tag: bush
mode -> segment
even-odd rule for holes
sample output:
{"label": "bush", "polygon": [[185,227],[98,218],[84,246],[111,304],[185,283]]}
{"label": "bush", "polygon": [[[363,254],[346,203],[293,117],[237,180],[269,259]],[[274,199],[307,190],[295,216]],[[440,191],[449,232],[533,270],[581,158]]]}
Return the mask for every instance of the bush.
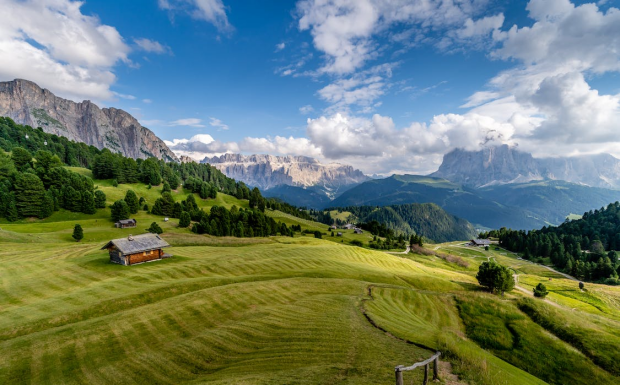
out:
{"label": "bush", "polygon": [[604,283],[608,285],[620,285],[620,279],[611,277],[613,278],[608,278],[604,280]]}
{"label": "bush", "polygon": [[322,235],[320,231],[319,232],[318,230],[314,232],[314,237],[318,239],[322,239]]}
{"label": "bush", "polygon": [[152,222],[152,223],[148,229],[147,230],[148,232],[157,234],[161,234],[163,233],[163,229],[155,222]]}
{"label": "bush", "polygon": [[350,243],[351,245],[361,247],[363,246],[363,243],[361,241],[357,240],[352,240]]}
{"label": "bush", "polygon": [[476,276],[481,286],[485,287],[493,293],[499,293],[503,294],[506,291],[511,291],[514,287],[515,283],[511,271],[507,268],[493,261],[488,262],[484,262],[480,265],[478,274]]}
{"label": "bush", "polygon": [[115,179],[113,179],[111,183],[113,187],[118,187],[118,181]]}
{"label": "bush", "polygon": [[544,298],[547,296],[548,292],[544,284],[540,283],[533,289],[533,292],[534,296],[540,298]]}
{"label": "bush", "polygon": [[83,230],[80,224],[76,224],[74,227],[73,235],[72,236],[75,240],[79,242],[82,238],[83,240]]}

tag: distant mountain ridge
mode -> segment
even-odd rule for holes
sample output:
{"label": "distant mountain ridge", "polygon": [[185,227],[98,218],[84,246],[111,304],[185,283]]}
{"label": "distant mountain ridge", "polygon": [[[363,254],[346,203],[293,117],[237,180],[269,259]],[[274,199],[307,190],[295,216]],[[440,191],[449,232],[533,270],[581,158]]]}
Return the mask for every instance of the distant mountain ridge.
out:
{"label": "distant mountain ridge", "polygon": [[456,149],[444,155],[443,162],[437,171],[428,176],[442,178],[471,187],[478,187],[545,180],[559,180],[594,187],[620,189],[620,160],[608,154],[588,155],[572,157],[548,158],[535,158],[530,154],[507,145],[485,148],[478,151],[468,151],[460,149]]}
{"label": "distant mountain ridge", "polygon": [[516,184],[495,185],[477,189],[469,187],[443,179],[428,176],[408,175],[394,175],[385,179],[367,181],[347,191],[330,204],[334,207],[363,206],[387,206],[414,203],[435,203],[449,213],[477,225],[490,228],[509,227],[515,229],[532,229],[550,225],[557,225],[563,222],[565,217],[570,214],[581,214],[586,211],[620,200],[620,191],[585,186],[562,181],[538,181]]}
{"label": "distant mountain ridge", "polygon": [[207,157],[201,162],[211,164],[229,177],[265,191],[284,185],[306,188],[312,187],[324,192],[327,196],[334,197],[349,188],[370,179],[361,172],[351,166],[334,163],[324,164],[314,158],[302,156],[245,155],[237,154],[224,154],[220,156]]}
{"label": "distant mountain ridge", "polygon": [[150,130],[144,127],[130,114],[122,110],[114,108],[100,108],[88,100],[78,103],[55,96],[50,90],[43,89],[36,84],[27,80],[18,79],[7,82],[0,82],[0,116],[9,117],[19,124],[41,127],[44,132],[62,136],[72,140],[94,146],[100,149],[107,148],[114,152],[118,152],[127,157],[144,159],[150,157],[155,157],[169,161],[178,161],[177,156],[169,149],[167,145]]}

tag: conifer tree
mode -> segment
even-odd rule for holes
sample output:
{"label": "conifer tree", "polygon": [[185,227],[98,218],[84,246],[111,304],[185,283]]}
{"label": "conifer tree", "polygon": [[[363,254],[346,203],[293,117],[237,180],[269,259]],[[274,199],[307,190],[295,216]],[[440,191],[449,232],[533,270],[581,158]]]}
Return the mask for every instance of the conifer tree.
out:
{"label": "conifer tree", "polygon": [[22,173],[17,177],[14,188],[15,190],[15,202],[18,212],[21,217],[39,217],[45,193],[44,187],[42,182],[35,174],[29,173]]}
{"label": "conifer tree", "polygon": [[122,200],[115,201],[111,208],[111,217],[114,222],[118,222],[120,220],[125,219],[129,219],[130,213],[129,207],[125,201],[121,199]]}
{"label": "conifer tree", "polygon": [[72,236],[78,243],[84,237],[83,232],[83,230],[80,224],[76,224],[74,227],[74,230]]}
{"label": "conifer tree", "polygon": [[82,194],[82,212],[86,214],[92,214],[96,213],[94,198],[93,194],[88,191],[84,191]]}
{"label": "conifer tree", "polygon": [[128,206],[131,214],[136,214],[139,210],[139,201],[137,196],[133,190],[128,190],[125,195],[124,201]]}
{"label": "conifer tree", "polygon": [[20,170],[27,168],[26,166],[31,164],[32,158],[32,154],[27,150],[21,147],[14,147],[11,152],[12,152],[11,158],[17,169]]}
{"label": "conifer tree", "polygon": [[156,222],[152,222],[152,223],[148,229],[147,230],[148,232],[156,234],[162,234],[163,232],[163,230]]}
{"label": "conifer tree", "polygon": [[107,198],[104,192],[100,190],[96,190],[94,194],[94,200],[96,209],[97,208],[105,208],[106,206],[106,198]]}
{"label": "conifer tree", "polygon": [[180,216],[179,227],[185,228],[189,226],[191,222],[190,214],[186,211],[183,211]]}
{"label": "conifer tree", "polygon": [[163,186],[161,191],[162,193],[169,192],[169,193],[171,192],[171,188],[168,182],[169,181],[164,181]]}
{"label": "conifer tree", "polygon": [[19,219],[19,216],[14,196],[11,193],[10,198],[10,200],[7,205],[6,214],[6,219],[11,222],[13,222]]}

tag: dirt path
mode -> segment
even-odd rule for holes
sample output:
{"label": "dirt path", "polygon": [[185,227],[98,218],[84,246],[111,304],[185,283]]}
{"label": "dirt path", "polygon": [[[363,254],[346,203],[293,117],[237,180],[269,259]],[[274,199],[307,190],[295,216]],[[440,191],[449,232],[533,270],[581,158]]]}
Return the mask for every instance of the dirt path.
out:
{"label": "dirt path", "polygon": [[[515,289],[516,289],[526,294],[530,297],[534,297],[533,293],[534,292],[518,285],[519,281],[518,280],[518,274],[513,274],[513,277],[515,281]],[[551,305],[557,308],[562,308],[562,306],[555,302],[549,300],[545,298],[543,301],[550,305]]]}
{"label": "dirt path", "polygon": [[393,254],[408,254],[410,251],[410,247],[411,246],[407,245],[406,250],[403,252],[388,252],[386,253]]}

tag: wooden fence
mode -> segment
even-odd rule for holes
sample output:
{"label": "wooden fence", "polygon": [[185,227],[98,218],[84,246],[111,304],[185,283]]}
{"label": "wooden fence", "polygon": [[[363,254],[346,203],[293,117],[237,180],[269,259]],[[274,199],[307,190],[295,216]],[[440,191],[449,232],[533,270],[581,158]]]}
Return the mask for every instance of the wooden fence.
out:
{"label": "wooden fence", "polygon": [[404,371],[410,371],[420,367],[424,366],[424,376],[423,385],[427,385],[428,381],[429,367],[430,363],[434,361],[433,370],[433,381],[439,381],[438,373],[438,369],[439,357],[441,354],[441,352],[436,352],[436,354],[424,361],[416,363],[410,366],[406,367],[403,365],[395,366],[396,385],[404,385],[403,374]]}

